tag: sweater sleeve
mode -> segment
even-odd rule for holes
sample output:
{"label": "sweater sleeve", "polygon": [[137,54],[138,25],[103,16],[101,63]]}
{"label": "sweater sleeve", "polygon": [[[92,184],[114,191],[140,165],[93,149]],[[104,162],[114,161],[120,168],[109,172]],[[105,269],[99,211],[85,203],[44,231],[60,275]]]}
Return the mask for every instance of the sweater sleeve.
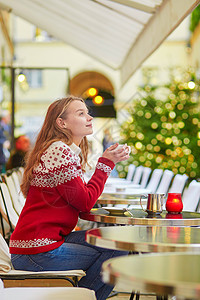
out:
{"label": "sweater sleeve", "polygon": [[[48,152],[43,155],[41,159],[42,161],[39,168],[36,172],[35,182],[32,182],[33,185],[38,185],[38,178],[42,177],[42,185],[46,187],[55,188],[59,197],[79,211],[88,212],[94,205],[104,189],[104,185],[107,179],[115,165],[112,161],[103,157],[100,157],[97,163],[95,171],[92,177],[87,184],[85,183],[82,172],[80,163],[80,159],[67,145],[60,147],[53,147],[48,150]],[[42,176],[38,176],[41,171],[43,174]]]}
{"label": "sweater sleeve", "polygon": [[108,177],[114,166],[114,163],[111,161],[102,157],[98,161],[95,171],[92,177],[87,184],[83,181],[81,177],[76,176],[71,180],[66,182],[62,185],[57,185],[57,189],[60,195],[65,198],[65,199],[70,205],[74,207],[80,211],[86,212],[91,210],[94,205],[104,189],[104,185]]}

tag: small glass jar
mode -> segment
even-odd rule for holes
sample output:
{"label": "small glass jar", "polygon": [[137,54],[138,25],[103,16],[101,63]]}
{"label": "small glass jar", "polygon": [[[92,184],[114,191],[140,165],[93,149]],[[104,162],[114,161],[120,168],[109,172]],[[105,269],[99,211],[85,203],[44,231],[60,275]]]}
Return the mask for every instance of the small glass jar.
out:
{"label": "small glass jar", "polygon": [[174,214],[179,214],[183,209],[183,205],[181,195],[181,193],[168,193],[168,196],[166,204],[166,209],[169,213]]}

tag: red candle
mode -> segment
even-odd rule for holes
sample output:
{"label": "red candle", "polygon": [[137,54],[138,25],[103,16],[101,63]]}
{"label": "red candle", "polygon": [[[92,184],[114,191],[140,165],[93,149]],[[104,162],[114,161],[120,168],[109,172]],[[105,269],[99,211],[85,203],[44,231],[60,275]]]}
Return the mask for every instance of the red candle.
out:
{"label": "red candle", "polygon": [[168,196],[166,204],[166,209],[168,212],[173,214],[174,213],[176,214],[181,212],[183,209],[183,205],[181,197],[181,193],[168,193]]}

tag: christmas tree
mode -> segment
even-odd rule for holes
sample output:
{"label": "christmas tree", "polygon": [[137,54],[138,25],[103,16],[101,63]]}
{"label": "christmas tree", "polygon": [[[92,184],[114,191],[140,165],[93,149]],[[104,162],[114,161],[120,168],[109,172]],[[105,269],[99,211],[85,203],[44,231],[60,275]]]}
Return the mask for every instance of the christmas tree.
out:
{"label": "christmas tree", "polygon": [[188,71],[183,73],[181,79],[171,75],[171,81],[165,85],[157,85],[146,84],[140,88],[140,99],[134,99],[128,110],[129,114],[129,119],[124,122],[121,126],[121,143],[126,143],[131,146],[132,150],[129,160],[121,163],[116,166],[120,177],[125,177],[130,163],[134,163],[136,166],[141,165],[148,167],[152,169],[158,168],[171,170],[176,174],[186,174],[191,178],[200,178],[200,108],[199,81],[194,74]]}

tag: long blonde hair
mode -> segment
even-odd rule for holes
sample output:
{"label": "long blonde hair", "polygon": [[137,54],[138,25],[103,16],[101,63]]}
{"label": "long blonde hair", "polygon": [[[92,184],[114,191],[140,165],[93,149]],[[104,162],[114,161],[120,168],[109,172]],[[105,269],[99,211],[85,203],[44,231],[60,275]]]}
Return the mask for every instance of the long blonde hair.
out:
{"label": "long blonde hair", "polygon": [[[62,141],[68,145],[70,145],[73,143],[71,131],[66,128],[62,128],[57,124],[56,119],[65,115],[66,115],[66,111],[68,106],[72,101],[77,100],[84,102],[82,98],[71,96],[57,100],[50,105],[47,111],[45,119],[42,127],[38,135],[35,145],[33,149],[29,154],[26,159],[26,165],[22,181],[21,188],[22,192],[25,197],[27,196],[31,181],[33,177],[33,170],[39,163],[41,157],[43,153],[53,142],[58,141]],[[88,150],[88,142],[86,137],[84,137],[79,145],[81,149],[82,155],[80,156],[81,160],[82,170],[85,171],[86,164],[88,164],[87,160]]]}

